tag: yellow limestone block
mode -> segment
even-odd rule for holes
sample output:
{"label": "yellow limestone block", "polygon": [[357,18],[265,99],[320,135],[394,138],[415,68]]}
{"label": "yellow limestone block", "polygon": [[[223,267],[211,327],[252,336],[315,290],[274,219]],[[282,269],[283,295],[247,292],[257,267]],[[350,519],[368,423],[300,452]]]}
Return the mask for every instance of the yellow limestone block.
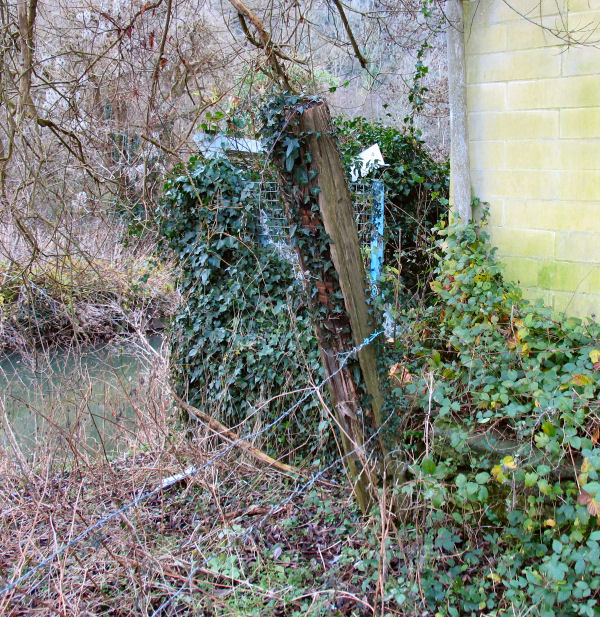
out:
{"label": "yellow limestone block", "polygon": [[484,24],[490,24],[506,22],[521,22],[525,16],[531,19],[539,19],[539,15],[548,16],[566,14],[566,0],[514,0],[508,3],[501,0],[468,0],[463,3],[465,23]]}
{"label": "yellow limestone block", "polygon": [[472,84],[467,86],[467,107],[469,111],[503,111],[506,106],[506,83],[482,83],[480,84]]}
{"label": "yellow limestone block", "polygon": [[600,233],[596,232],[577,232],[564,230],[566,231],[556,231],[556,258],[560,260],[565,260],[577,262],[581,262],[598,263],[600,260],[598,250],[600,246]]}
{"label": "yellow limestone block", "polygon": [[560,110],[560,138],[596,138],[600,137],[600,108],[591,108],[589,109],[564,109]]}
{"label": "yellow limestone block", "polygon": [[586,264],[563,261],[554,261],[545,263],[539,267],[537,285],[541,288],[559,291],[586,293],[600,293],[600,265],[596,264]]}
{"label": "yellow limestone block", "polygon": [[556,47],[564,46],[565,42],[562,37],[566,29],[566,19],[564,15],[545,16],[540,19],[539,14],[531,21],[524,19],[509,25],[507,31],[507,50],[514,50],[537,49],[547,47]]}
{"label": "yellow limestone block", "polygon": [[505,141],[471,141],[469,145],[470,155],[470,164],[472,169],[500,169],[505,167]]}
{"label": "yellow limestone block", "polygon": [[558,195],[560,199],[567,201],[600,201],[600,170],[571,170],[560,172],[559,194]]}
{"label": "yellow limestone block", "polygon": [[560,180],[560,172],[556,171],[518,170],[472,170],[472,183],[475,190],[474,194],[484,201],[492,198],[501,199],[519,199],[523,200],[532,199],[550,200],[555,199],[558,192],[558,187]]}
{"label": "yellow limestone block", "polygon": [[492,244],[498,247],[499,254],[504,256],[523,257],[533,257],[548,258],[554,256],[554,241],[555,236],[554,232],[550,231],[526,230],[506,227],[504,228],[491,228],[490,233]]}
{"label": "yellow limestone block", "polygon": [[538,283],[538,272],[541,263],[538,259],[505,256],[500,258],[504,266],[504,272],[506,277],[510,280],[515,282],[524,287],[535,287]]}
{"label": "yellow limestone block", "polygon": [[573,107],[571,108],[598,107],[599,103],[598,94],[600,90],[600,73],[595,75],[573,76],[555,79],[537,79],[526,81],[513,82],[508,84],[508,109],[541,109]]}
{"label": "yellow limestone block", "polygon": [[577,139],[573,140],[560,140],[560,165],[562,169],[568,170],[572,169],[583,170],[595,170],[600,169],[600,140],[596,139]]}
{"label": "yellow limestone block", "polygon": [[561,155],[560,142],[557,140],[531,140],[527,141],[506,141],[506,167],[509,169],[559,169],[561,164]]}
{"label": "yellow limestone block", "polygon": [[[546,230],[560,230],[579,231],[600,232],[600,202],[584,202],[574,203],[559,201],[548,201],[515,199],[504,201],[504,224],[510,227]],[[598,260],[600,264],[600,255]]]}
{"label": "yellow limestone block", "polygon": [[[595,74],[599,71],[600,61],[600,49],[594,46],[579,46],[575,45],[565,49],[562,55],[562,75],[565,76],[591,74]],[[600,39],[598,31],[598,19],[600,19],[600,13],[597,14],[596,21],[596,39]]]}
{"label": "yellow limestone block", "polygon": [[507,42],[507,26],[503,24],[499,25],[493,25],[485,27],[480,25],[475,25],[472,28],[470,22],[465,25],[465,52],[468,54],[476,54],[496,52],[505,50]]}
{"label": "yellow limestone block", "polygon": [[493,53],[487,53],[479,55],[468,55],[466,63],[467,83],[492,82],[529,79],[559,77],[561,70],[561,57],[554,49],[532,49],[530,50]]}
{"label": "yellow limestone block", "polygon": [[554,308],[557,312],[564,313],[568,315],[583,318],[589,318],[597,320],[600,316],[600,294],[587,294],[560,292],[553,292]]}
{"label": "yellow limestone block", "polygon": [[545,110],[539,111],[492,112],[475,112],[469,113],[469,139],[480,140],[525,139],[550,139],[558,136],[559,124],[559,112],[554,110]]}
{"label": "yellow limestone block", "polygon": [[568,6],[569,15],[575,12],[581,12],[588,13],[595,10],[600,10],[600,0],[568,0],[567,6]]}

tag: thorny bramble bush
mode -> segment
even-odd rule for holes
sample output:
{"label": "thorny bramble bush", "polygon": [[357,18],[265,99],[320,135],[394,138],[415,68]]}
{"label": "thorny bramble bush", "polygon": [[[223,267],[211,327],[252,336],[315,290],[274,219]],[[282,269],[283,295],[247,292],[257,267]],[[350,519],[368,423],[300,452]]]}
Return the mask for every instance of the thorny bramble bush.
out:
{"label": "thorny bramble bush", "polygon": [[474,225],[439,227],[436,276],[431,285],[436,301],[422,313],[405,312],[403,335],[395,342],[399,360],[390,371],[400,401],[420,411],[411,434],[421,439],[403,440],[412,451],[413,480],[397,488],[402,498],[411,501],[415,510],[421,510],[421,528],[401,531],[407,541],[411,534],[421,547],[420,585],[430,607],[435,607],[437,615],[538,615],[543,616],[600,615],[600,489],[599,404],[600,384],[600,325],[558,315],[546,308],[523,300],[517,286],[504,280],[483,228]]}

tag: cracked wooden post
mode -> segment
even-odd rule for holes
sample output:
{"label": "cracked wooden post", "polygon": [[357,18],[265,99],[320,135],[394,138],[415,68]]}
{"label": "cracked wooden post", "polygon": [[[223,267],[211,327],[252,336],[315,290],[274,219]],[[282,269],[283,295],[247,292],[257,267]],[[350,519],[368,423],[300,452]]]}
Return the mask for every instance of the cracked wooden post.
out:
{"label": "cracked wooden post", "polygon": [[[318,199],[324,227],[331,240],[330,249],[334,266],[338,276],[355,346],[360,346],[374,331],[367,301],[367,283],[355,219],[355,211],[347,184],[342,163],[332,134],[332,127],[328,107],[324,102],[307,109],[302,116],[300,126],[304,132],[310,132],[308,143],[312,161],[311,165],[318,170],[317,183],[320,189]],[[372,407],[376,429],[382,424],[381,411],[383,404],[383,396],[380,390],[374,344],[370,344],[364,347],[358,354],[361,369],[367,391],[372,399]]]}
{"label": "cracked wooden post", "polygon": [[[320,262],[307,254],[309,249],[299,249],[300,263],[308,275],[307,282],[309,294],[321,317],[314,324],[324,366],[341,433],[349,470],[355,484],[355,493],[361,509],[366,512],[370,507],[375,483],[373,465],[364,447],[366,420],[374,431],[381,427],[383,398],[379,384],[374,343],[361,346],[374,332],[367,302],[367,283],[356,226],[354,209],[341,161],[332,133],[332,127],[328,106],[323,102],[318,102],[303,111],[298,124],[298,130],[303,139],[301,158],[311,172],[317,171],[297,196],[291,196],[301,220],[293,222],[304,227],[307,236],[311,237],[316,253],[323,244],[329,249],[320,256]],[[356,383],[352,367],[342,365],[343,354],[354,347],[361,347],[358,356],[362,383]],[[371,409],[362,409],[364,395],[369,395]],[[316,192],[319,212],[311,207]],[[343,306],[334,299],[339,291],[343,297]]]}

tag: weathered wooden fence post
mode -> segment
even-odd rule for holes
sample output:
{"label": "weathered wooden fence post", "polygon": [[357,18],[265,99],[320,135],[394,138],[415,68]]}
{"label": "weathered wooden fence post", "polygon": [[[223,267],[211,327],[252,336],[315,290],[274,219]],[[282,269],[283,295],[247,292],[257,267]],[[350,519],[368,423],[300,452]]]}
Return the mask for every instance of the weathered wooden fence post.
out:
{"label": "weathered wooden fence post", "polygon": [[[299,173],[294,174],[285,148],[275,160],[280,173],[290,223],[300,229],[297,248],[301,266],[305,273],[305,284],[313,306],[314,325],[344,447],[349,470],[354,480],[357,499],[363,511],[369,510],[374,482],[373,463],[364,447],[366,423],[375,431],[381,426],[383,398],[379,383],[374,343],[362,345],[375,333],[367,302],[367,283],[356,226],[354,209],[334,137],[328,107],[323,101],[313,101],[299,109],[288,109],[284,129],[288,136],[288,144],[298,143],[298,151],[291,160]],[[343,363],[344,353],[355,347],[359,347],[358,358],[362,380],[356,380],[351,366]],[[366,395],[370,400],[370,410],[362,408]]]}
{"label": "weathered wooden fence post", "polygon": [[[349,318],[354,343],[357,347],[373,333],[373,324],[370,318],[366,292],[367,284],[366,277],[355,220],[355,213],[340,157],[334,139],[331,134],[332,128],[328,107],[324,102],[306,110],[302,116],[300,124],[302,130],[311,133],[308,142],[313,167],[318,171],[317,182],[320,189],[319,196],[319,205],[325,229],[331,240],[330,249],[334,266],[338,275],[346,310]],[[368,393],[372,398],[372,407],[377,428],[381,425],[382,419],[380,414],[383,403],[383,398],[379,385],[374,345],[369,344],[358,352],[361,369]]]}

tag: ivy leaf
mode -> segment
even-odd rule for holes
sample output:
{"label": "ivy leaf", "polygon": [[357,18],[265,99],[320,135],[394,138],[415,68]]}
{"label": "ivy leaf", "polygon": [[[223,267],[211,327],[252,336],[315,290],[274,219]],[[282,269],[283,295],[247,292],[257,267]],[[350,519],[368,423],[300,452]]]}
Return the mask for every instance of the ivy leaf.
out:
{"label": "ivy leaf", "polygon": [[286,138],[284,144],[287,144],[286,152],[285,155],[286,159],[289,158],[293,151],[299,148],[299,140],[296,138]]}
{"label": "ivy leaf", "polygon": [[532,472],[533,473],[526,473],[525,476],[525,485],[526,487],[530,487],[535,486],[538,480],[538,476],[536,473]]}
{"label": "ivy leaf", "polygon": [[491,473],[494,478],[497,482],[501,484],[507,481],[507,478],[502,469],[502,465],[497,465],[492,468]]}
{"label": "ivy leaf", "polygon": [[599,497],[600,499],[600,482],[593,481],[585,484],[585,491],[595,497]]}
{"label": "ivy leaf", "polygon": [[579,505],[587,506],[587,509],[590,515],[595,516],[600,516],[600,501],[598,501],[587,491],[582,489],[578,497],[577,501]]}
{"label": "ivy leaf", "polygon": [[390,367],[389,376],[396,379],[403,385],[413,382],[413,377],[407,369],[401,363],[396,363]]}
{"label": "ivy leaf", "polygon": [[524,340],[529,334],[529,330],[527,328],[523,327],[517,330],[517,338],[520,342]]}
{"label": "ivy leaf", "polygon": [[502,462],[502,466],[507,469],[512,470],[518,469],[517,468],[517,466],[512,456],[507,456],[503,458]]}
{"label": "ivy leaf", "polygon": [[486,576],[495,583],[501,583],[502,581],[501,577],[496,573],[492,571]]}
{"label": "ivy leaf", "polygon": [[600,502],[595,499],[591,499],[589,503],[587,505],[587,509],[590,514],[591,515],[600,517]]}
{"label": "ivy leaf", "polygon": [[558,560],[553,558],[552,560],[544,564],[540,569],[544,571],[552,580],[557,581],[563,581],[568,571],[568,566],[564,563]]}
{"label": "ivy leaf", "polygon": [[596,349],[594,349],[589,352],[589,356],[593,364],[599,363],[600,359],[600,350]]}
{"label": "ivy leaf", "polygon": [[548,482],[544,479],[542,479],[538,481],[538,488],[540,492],[544,495],[549,495],[551,492],[552,488]]}

